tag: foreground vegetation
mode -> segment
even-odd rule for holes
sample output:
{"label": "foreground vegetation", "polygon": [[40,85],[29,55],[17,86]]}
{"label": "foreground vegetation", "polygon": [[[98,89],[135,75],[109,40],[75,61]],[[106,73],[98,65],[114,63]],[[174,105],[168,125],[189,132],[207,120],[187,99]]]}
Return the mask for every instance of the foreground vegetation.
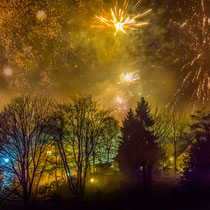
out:
{"label": "foreground vegetation", "polygon": [[[103,205],[110,209],[109,205],[114,201],[116,202],[115,208],[133,208],[137,205],[152,207],[156,205],[160,208],[166,208],[172,201],[165,203],[168,198],[174,198],[181,202],[179,196],[186,192],[204,193],[208,192],[210,169],[209,147],[210,141],[210,113],[204,111],[199,111],[192,115],[190,119],[174,110],[170,112],[156,110],[152,111],[147,101],[143,98],[138,102],[135,109],[130,109],[121,125],[114,117],[111,109],[104,109],[90,96],[78,96],[65,103],[58,103],[46,97],[40,96],[22,96],[14,99],[0,111],[0,121],[1,205],[15,205],[27,207],[31,204],[45,207],[48,206],[56,209],[57,204],[66,208],[71,204],[73,209],[85,208],[86,204],[90,206],[95,203],[95,207]],[[151,199],[155,202],[150,205],[146,202]],[[158,206],[159,198],[162,204]],[[104,202],[108,202],[107,207]]]}

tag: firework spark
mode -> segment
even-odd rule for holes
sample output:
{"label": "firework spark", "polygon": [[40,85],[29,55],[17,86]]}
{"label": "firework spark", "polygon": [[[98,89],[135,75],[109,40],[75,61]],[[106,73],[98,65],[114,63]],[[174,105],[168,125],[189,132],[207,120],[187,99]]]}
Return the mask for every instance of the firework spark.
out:
{"label": "firework spark", "polygon": [[37,15],[37,19],[41,20],[42,22],[46,17],[46,13],[45,12],[41,10],[42,11],[38,11]]}
{"label": "firework spark", "polygon": [[116,102],[119,104],[123,104],[124,102],[124,101],[121,96],[117,96],[116,98]]}
{"label": "firework spark", "polygon": [[126,103],[128,103],[127,99],[123,96],[121,95],[117,95],[115,99],[114,100],[115,106],[116,104],[117,112],[121,112],[122,113],[126,112],[128,108],[128,104]]}
{"label": "firework spark", "polygon": [[129,107],[129,102],[130,100],[133,96],[132,92],[128,91],[126,93],[120,90],[116,89],[115,91],[116,91],[114,99],[114,105],[116,109],[115,111],[119,113],[126,113]]}
{"label": "firework spark", "polygon": [[170,103],[176,104],[179,100],[180,96],[184,94],[185,89],[189,89],[189,84],[192,88],[192,94],[191,98],[194,104],[194,109],[199,103],[203,103],[209,101],[210,89],[210,79],[208,61],[209,63],[209,41],[208,26],[207,7],[205,6],[206,2],[204,0],[200,0],[193,3],[193,8],[197,8],[197,12],[193,12],[190,17],[186,16],[186,12],[184,8],[180,8],[174,11],[175,14],[180,13],[180,17],[185,17],[179,22],[174,20],[172,23],[173,27],[175,26],[181,34],[184,40],[180,40],[181,45],[177,46],[182,49],[186,46],[186,42],[190,39],[189,46],[187,44],[187,52],[184,56],[177,58],[175,62],[180,62],[182,65],[181,70],[181,74],[183,74],[183,79],[179,89],[176,92]]}
{"label": "firework spark", "polygon": [[121,74],[120,77],[121,82],[118,83],[125,83],[130,84],[134,83],[140,79],[138,74],[136,72],[132,72],[130,73],[125,73],[127,74],[123,73]]}
{"label": "firework spark", "polygon": [[[115,30],[114,36],[115,35],[119,32],[127,33],[126,32],[126,30],[137,30],[137,28],[142,27],[149,24],[149,22],[147,21],[139,21],[140,18],[146,15],[150,12],[151,12],[151,9],[150,9],[145,12],[141,14],[137,14],[136,16],[132,17],[128,14],[128,10],[129,0],[124,0],[123,6],[122,10],[118,5],[118,2],[116,1],[113,8],[110,9],[110,12],[107,12],[103,10],[104,12],[104,16],[96,16],[96,18],[101,24],[102,25],[94,26],[92,27],[97,27],[103,29],[110,28]],[[138,7],[141,2],[142,1],[138,1],[134,8]]]}
{"label": "firework spark", "polygon": [[[55,84],[51,75],[51,66],[56,66],[55,57],[58,57],[58,52],[54,50],[49,51],[49,40],[53,40],[53,42],[59,43],[60,54],[69,49],[66,48],[66,39],[61,34],[61,27],[60,20],[63,15],[68,13],[68,8],[59,7],[61,0],[55,1],[53,2],[49,0],[39,2],[39,3],[32,1],[23,1],[16,0],[12,1],[0,1],[0,37],[1,55],[6,62],[13,67],[10,72],[9,70],[5,71],[6,67],[1,70],[2,75],[9,77],[8,84],[13,88],[17,90],[26,92],[32,88],[32,84],[35,79],[39,85],[36,85],[36,91],[46,91],[47,88],[43,88],[43,86],[48,87]],[[50,60],[44,68],[42,61],[46,59],[48,56]],[[31,77],[36,71],[41,77]],[[8,65],[0,62],[2,66]],[[33,20],[37,20],[35,25]],[[37,8],[43,8],[38,10]],[[65,48],[61,47],[65,45]],[[27,30],[23,30],[27,28]]]}

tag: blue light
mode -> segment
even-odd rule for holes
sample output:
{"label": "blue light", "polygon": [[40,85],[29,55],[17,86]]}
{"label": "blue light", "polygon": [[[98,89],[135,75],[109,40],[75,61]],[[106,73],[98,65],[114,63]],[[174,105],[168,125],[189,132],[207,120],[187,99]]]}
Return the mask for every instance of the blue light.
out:
{"label": "blue light", "polygon": [[10,159],[6,158],[3,160],[7,163],[10,161],[8,160]]}

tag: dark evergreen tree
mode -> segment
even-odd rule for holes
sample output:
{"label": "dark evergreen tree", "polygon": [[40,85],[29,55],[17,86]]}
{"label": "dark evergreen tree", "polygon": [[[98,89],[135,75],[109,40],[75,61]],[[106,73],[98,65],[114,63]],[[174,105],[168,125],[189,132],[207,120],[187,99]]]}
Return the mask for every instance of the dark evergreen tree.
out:
{"label": "dark evergreen tree", "polygon": [[138,130],[138,124],[134,116],[133,110],[131,108],[123,122],[123,126],[121,129],[122,134],[122,138],[123,142],[120,145],[118,153],[117,159],[119,163],[119,168],[122,173],[127,176],[140,173],[139,172],[139,166],[138,157],[134,157],[138,155],[138,154],[136,151],[136,146],[133,142],[135,138],[139,138],[136,136],[135,130]]}
{"label": "dark evergreen tree", "polygon": [[159,148],[156,142],[156,137],[153,132],[152,127],[154,123],[151,116],[150,111],[150,107],[143,97],[137,105],[134,113],[132,109],[130,109],[126,117],[123,122],[123,125],[121,129],[122,133],[122,142],[120,146],[117,158],[119,163],[119,168],[122,173],[128,176],[137,177],[142,173],[142,178],[145,188],[148,189],[151,183],[151,178],[152,168],[158,160],[159,154]]}
{"label": "dark evergreen tree", "polygon": [[181,179],[182,184],[186,186],[191,187],[194,189],[200,189],[205,188],[210,186],[210,112],[206,114],[202,112],[197,112],[197,114],[192,116],[192,119],[197,121],[192,125],[191,126],[191,136],[194,140],[192,145],[189,151],[188,157],[186,160],[186,167],[184,170],[183,176]]}

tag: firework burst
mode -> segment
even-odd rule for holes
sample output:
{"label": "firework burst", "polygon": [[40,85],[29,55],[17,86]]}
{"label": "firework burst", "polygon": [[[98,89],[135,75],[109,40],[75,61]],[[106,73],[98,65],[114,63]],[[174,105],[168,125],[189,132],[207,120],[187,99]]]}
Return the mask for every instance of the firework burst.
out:
{"label": "firework burst", "polygon": [[[137,28],[142,27],[149,24],[149,22],[147,21],[140,21],[139,19],[143,17],[149,13],[150,11],[151,13],[151,9],[146,11],[146,12],[135,15],[137,16],[132,17],[132,16],[128,14],[128,10],[129,0],[124,0],[123,6],[121,9],[118,5],[118,1],[117,0],[114,4],[114,8],[111,8],[109,12],[105,12],[107,11],[103,10],[104,15],[102,16],[96,16],[97,22],[98,20],[100,24],[98,26],[94,26],[92,27],[97,27],[103,29],[110,28],[115,30],[114,36],[115,35],[119,32],[127,33],[125,32],[128,30],[137,30]],[[138,1],[134,7],[135,8],[136,8],[140,5],[141,1],[142,0]]]}
{"label": "firework burst", "polygon": [[117,84],[124,83],[131,84],[135,83],[140,79],[138,73],[136,72],[133,72],[129,73],[123,73],[120,75],[120,79],[121,81]]}
{"label": "firework burst", "polygon": [[115,90],[115,94],[113,102],[114,108],[115,106],[115,111],[119,113],[126,113],[129,107],[129,102],[130,100],[133,96],[132,92],[128,91],[126,93],[123,91],[116,89]]}
{"label": "firework burst", "polygon": [[[179,13],[181,18],[177,21],[172,19],[172,26],[180,33],[182,38],[179,43],[178,48],[182,50],[179,52],[179,57],[174,61],[181,64],[181,72],[180,72],[183,76],[182,82],[180,86],[176,92],[173,98],[169,104],[173,102],[175,104],[179,101],[180,96],[184,94],[185,90],[190,88],[192,91],[191,99],[193,102],[195,108],[199,103],[203,103],[209,101],[210,90],[209,57],[209,20],[207,10],[207,1],[203,0],[194,1],[185,2],[185,6],[179,7],[174,10],[175,14]],[[180,55],[183,51],[186,52],[182,57]]]}

